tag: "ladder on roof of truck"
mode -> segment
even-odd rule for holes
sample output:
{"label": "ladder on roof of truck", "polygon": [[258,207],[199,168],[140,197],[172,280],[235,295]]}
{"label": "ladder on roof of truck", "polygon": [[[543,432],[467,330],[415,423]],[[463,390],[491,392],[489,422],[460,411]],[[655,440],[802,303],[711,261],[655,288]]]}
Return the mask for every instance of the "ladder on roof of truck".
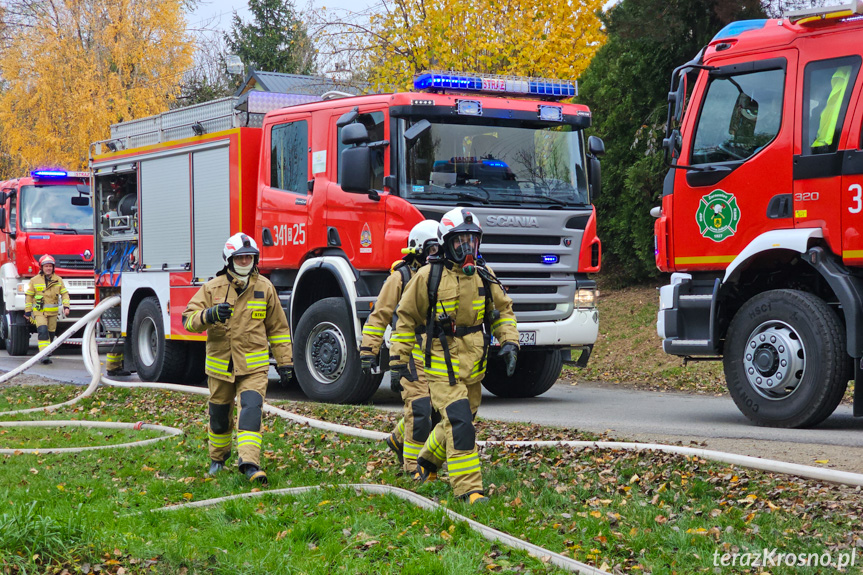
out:
{"label": "ladder on roof of truck", "polygon": [[786,12],[785,16],[793,23],[802,24],[829,19],[833,19],[844,18],[859,15],[863,15],[863,0],[853,0],[852,2],[841,5],[814,7]]}
{"label": "ladder on roof of truck", "polygon": [[111,138],[93,144],[94,155],[168,142],[240,127],[260,127],[267,112],[277,109],[349,95],[345,93],[329,94],[318,96],[258,91],[250,91],[238,97],[232,96],[172,110],[156,115],[111,125]]}

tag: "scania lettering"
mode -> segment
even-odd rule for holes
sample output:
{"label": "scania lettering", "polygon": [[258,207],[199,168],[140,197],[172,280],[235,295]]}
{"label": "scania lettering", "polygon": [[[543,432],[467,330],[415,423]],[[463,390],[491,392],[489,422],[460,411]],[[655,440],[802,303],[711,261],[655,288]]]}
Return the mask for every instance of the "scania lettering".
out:
{"label": "scania lettering", "polygon": [[70,295],[70,317],[60,316],[58,330],[62,331],[93,308],[94,299],[93,262],[93,211],[89,201],[89,172],[70,172],[54,169],[33,171],[29,176],[0,182],[0,284],[2,291],[0,317],[0,347],[4,347],[10,355],[25,355],[28,350],[31,328],[35,329],[24,317],[26,288],[30,278],[39,273],[38,259],[47,253],[53,256],[56,262],[55,270],[64,280]]}
{"label": "scania lettering", "polygon": [[[438,219],[455,205],[470,206],[486,227],[482,254],[510,291],[523,335],[517,374],[507,378],[493,351],[485,386],[497,395],[523,397],[539,395],[551,386],[574,349],[585,363],[598,332],[594,281],[586,274],[599,272],[601,252],[592,200],[599,192],[601,140],[583,136],[591,120],[587,107],[558,101],[575,95],[575,85],[565,82],[437,73],[417,77],[417,92],[337,98],[291,105],[290,95],[258,91],[112,126],[112,139],[92,145],[94,201],[98,209],[97,282],[100,298],[118,292],[123,300],[115,315],[104,318],[111,332],[124,335],[139,376],[146,380],[185,381],[202,377],[203,337],[184,330],[180,315],[191,295],[221,268],[221,243],[238,230],[252,234],[261,247],[260,269],[278,288],[292,328],[296,380],[309,398],[334,402],[362,402],[374,394],[383,375],[363,375],[358,352],[362,326],[413,225],[426,218]],[[106,266],[113,257],[122,263]]]}
{"label": "scania lettering", "polygon": [[660,270],[672,273],[669,284],[661,288],[657,327],[665,352],[685,357],[723,360],[728,390],[740,410],[756,424],[781,427],[812,427],[827,418],[841,401],[849,379],[855,379],[854,415],[863,415],[863,205],[863,110],[861,62],[863,58],[863,2],[857,0],[841,6],[813,8],[790,13],[784,19],[739,21],[724,28],[695,59],[677,69],[672,78],[665,149],[672,166],[665,180],[661,207],[654,208],[656,263]]}

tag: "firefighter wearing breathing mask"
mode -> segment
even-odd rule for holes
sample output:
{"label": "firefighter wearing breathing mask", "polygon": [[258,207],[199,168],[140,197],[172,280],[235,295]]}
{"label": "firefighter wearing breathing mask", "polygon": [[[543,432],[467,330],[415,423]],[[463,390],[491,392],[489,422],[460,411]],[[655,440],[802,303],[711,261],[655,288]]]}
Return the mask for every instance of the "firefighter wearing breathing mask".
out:
{"label": "firefighter wearing breathing mask", "polygon": [[[388,324],[395,327],[395,311],[405,287],[419,268],[425,264],[428,257],[436,254],[439,247],[437,234],[438,222],[426,219],[414,226],[408,235],[408,247],[402,250],[406,257],[393,263],[390,275],[384,283],[373,310],[362,330],[363,335],[360,350],[360,356],[363,370],[369,372],[378,367],[378,356]],[[427,384],[425,380],[421,351],[412,333],[409,342],[414,342],[413,355],[409,351],[406,360],[413,379],[403,378],[395,372],[391,372],[391,389],[400,394],[404,403],[404,415],[386,441],[387,446],[395,453],[405,470],[409,473],[415,469],[418,455],[432,428],[432,407]]]}
{"label": "firefighter wearing breathing mask", "polygon": [[482,230],[475,215],[465,208],[455,208],[443,216],[438,227],[438,237],[443,249],[443,257],[420,269],[405,290],[397,310],[398,320],[393,337],[391,369],[410,380],[412,375],[404,358],[412,353],[414,333],[423,333],[422,356],[433,407],[441,413],[442,420],[432,431],[420,452],[413,478],[418,484],[435,477],[438,469],[446,462],[454,495],[472,504],[488,501],[484,496],[479,456],[476,445],[473,419],[480,404],[482,380],[485,373],[491,334],[501,343],[499,355],[503,357],[509,376],[514,372],[518,348],[518,334],[512,302],[495,276],[478,256]]}
{"label": "firefighter wearing breathing mask", "polygon": [[270,350],[275,358],[278,372],[283,381],[291,378],[292,348],[288,322],[273,284],[257,272],[259,253],[255,240],[239,232],[228,239],[222,252],[227,265],[211,280],[202,286],[189,303],[183,315],[185,330],[195,333],[207,331],[205,370],[208,376],[209,396],[209,454],[211,461],[208,473],[214,475],[223,469],[231,453],[235,401],[238,395],[240,405],[237,429],[239,469],[252,483],[267,484],[267,475],[261,468],[260,456],[262,441],[261,429],[263,400],[267,389]]}
{"label": "firefighter wearing breathing mask", "polygon": [[[45,349],[56,336],[60,301],[64,310],[64,315],[68,316],[70,312],[70,296],[62,278],[54,273],[55,261],[51,255],[43,255],[39,260],[40,273],[30,280],[25,291],[25,310],[24,317],[36,325],[39,352]],[[53,361],[47,356],[40,361],[44,364],[49,364]]]}

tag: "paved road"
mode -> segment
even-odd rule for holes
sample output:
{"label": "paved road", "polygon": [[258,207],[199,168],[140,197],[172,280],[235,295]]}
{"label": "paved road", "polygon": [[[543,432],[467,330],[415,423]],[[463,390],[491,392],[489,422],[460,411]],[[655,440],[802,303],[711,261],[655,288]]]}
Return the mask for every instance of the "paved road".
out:
{"label": "paved road", "polygon": [[[829,460],[829,466],[863,473],[863,418],[853,419],[850,406],[843,405],[827,420],[815,429],[792,430],[755,427],[739,412],[729,397],[639,391],[609,384],[572,384],[561,381],[543,396],[527,400],[502,399],[485,392],[480,413],[482,418],[537,423],[606,434],[614,439],[689,444],[695,442],[707,448],[810,464],[818,460]],[[53,365],[35,367],[28,373],[84,385],[89,379],[76,349],[64,349],[54,356]],[[384,409],[400,409],[400,401],[385,383],[372,399],[373,403]],[[304,396],[297,390],[283,391],[272,385],[269,396],[274,399],[304,400]],[[22,358],[10,358],[4,350],[0,355],[0,369],[6,371],[20,364]],[[271,380],[278,379],[275,370],[271,369]],[[35,353],[35,341],[30,353]]]}

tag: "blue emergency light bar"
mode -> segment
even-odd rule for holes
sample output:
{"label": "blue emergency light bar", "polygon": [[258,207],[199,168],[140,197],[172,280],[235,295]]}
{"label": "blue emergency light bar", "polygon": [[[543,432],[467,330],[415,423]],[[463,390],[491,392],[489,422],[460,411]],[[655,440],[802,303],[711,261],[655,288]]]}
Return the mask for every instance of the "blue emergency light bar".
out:
{"label": "blue emergency light bar", "polygon": [[29,173],[32,179],[44,178],[89,178],[90,176],[89,172],[71,172],[60,170],[34,170]]}
{"label": "blue emergency light bar", "polygon": [[578,96],[577,84],[570,81],[523,77],[501,76],[452,72],[426,72],[416,76],[414,80],[414,87],[418,90],[436,91],[451,90],[495,94],[503,94],[563,99]]}
{"label": "blue emergency light bar", "polygon": [[542,263],[547,265],[551,265],[556,264],[559,262],[559,256],[557,255],[551,254],[553,255],[542,255]]}

